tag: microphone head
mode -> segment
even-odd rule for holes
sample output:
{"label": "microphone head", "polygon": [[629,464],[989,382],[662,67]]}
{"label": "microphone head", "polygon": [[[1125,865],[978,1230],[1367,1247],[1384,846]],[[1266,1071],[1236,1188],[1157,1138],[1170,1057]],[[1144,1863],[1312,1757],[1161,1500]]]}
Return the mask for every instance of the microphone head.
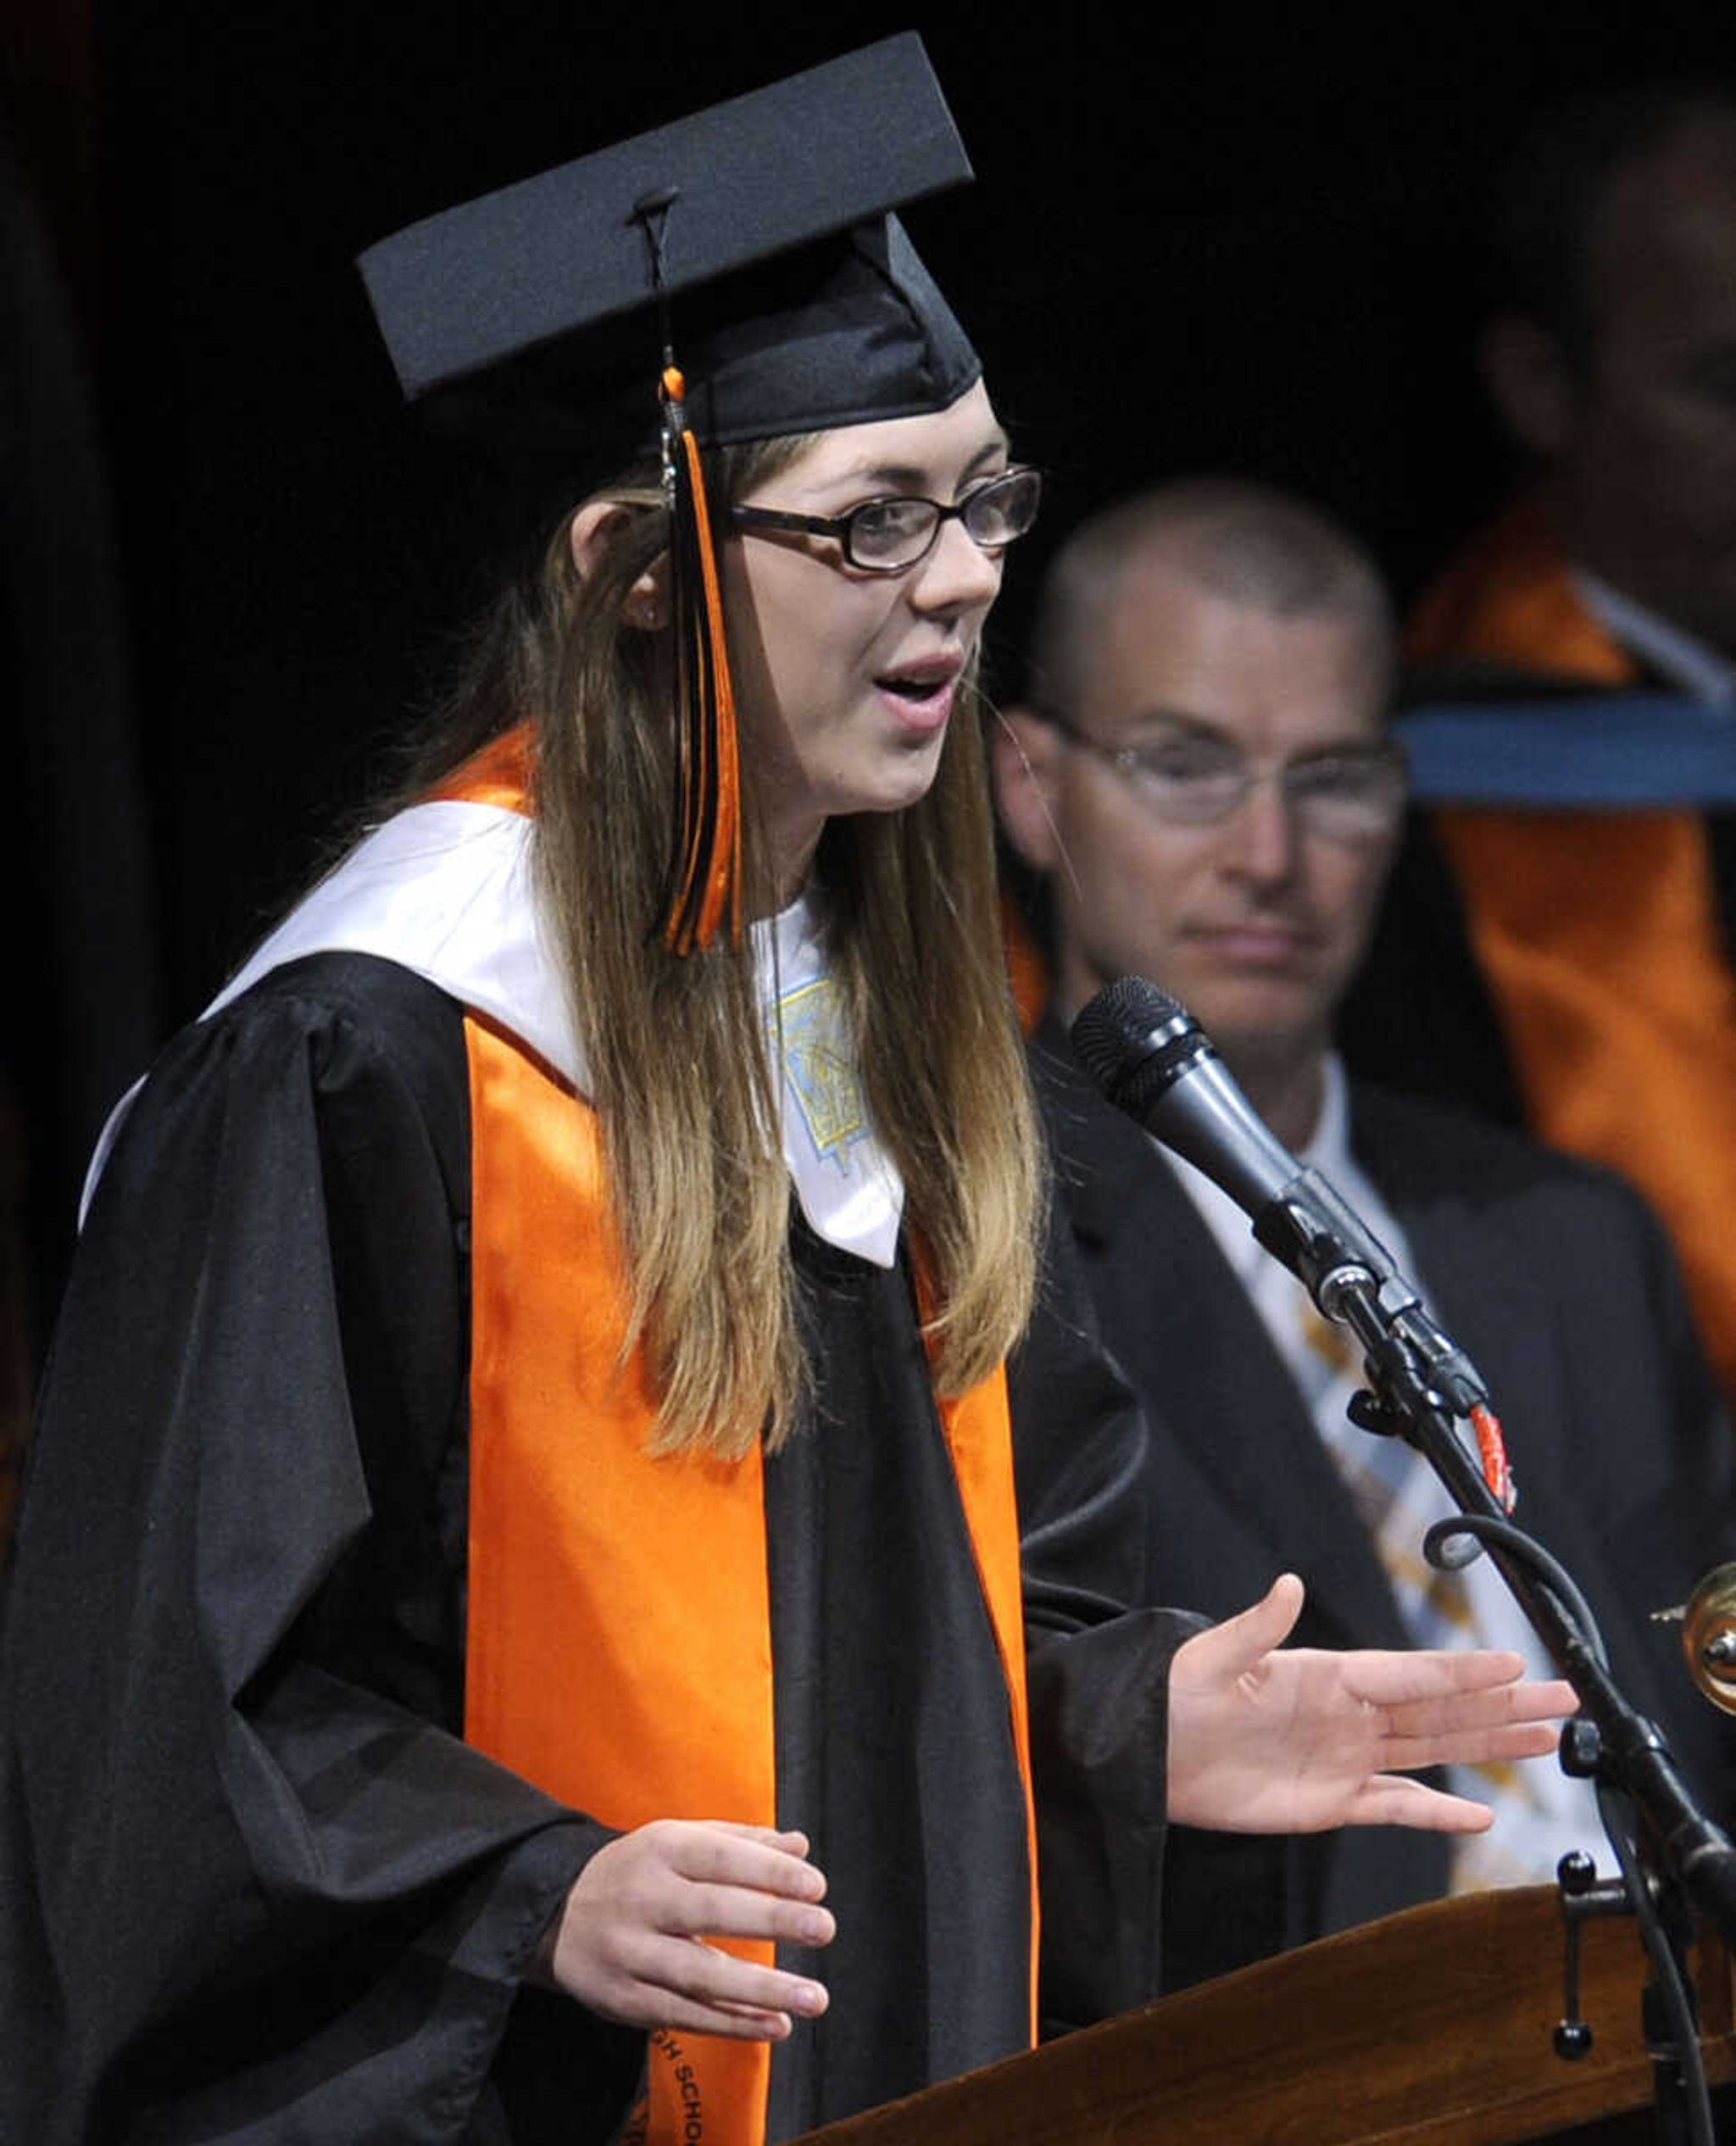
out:
{"label": "microphone head", "polygon": [[1152,1106],[1193,1062],[1216,1056],[1210,1040],[1182,1004],[1145,978],[1127,975],[1100,990],[1077,1015],[1070,1030],[1072,1047],[1109,1101],[1143,1123]]}

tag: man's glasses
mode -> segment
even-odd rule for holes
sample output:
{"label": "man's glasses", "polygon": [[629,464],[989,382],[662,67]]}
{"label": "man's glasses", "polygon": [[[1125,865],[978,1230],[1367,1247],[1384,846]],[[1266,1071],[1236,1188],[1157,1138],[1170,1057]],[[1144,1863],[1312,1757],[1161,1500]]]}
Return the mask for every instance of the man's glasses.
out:
{"label": "man's glasses", "polygon": [[1037,516],[1043,487],[1039,471],[1019,465],[971,488],[957,503],[949,505],[917,496],[896,495],[867,500],[837,518],[816,517],[749,505],[735,505],[731,510],[735,525],[748,529],[794,532],[830,538],[839,544],[847,564],[870,574],[895,575],[916,565],[932,550],[945,522],[956,518],[979,548],[997,552],[1031,530]]}
{"label": "man's glasses", "polygon": [[1112,746],[1093,738],[1054,710],[1044,709],[1043,716],[1073,744],[1094,755],[1114,770],[1155,817],[1177,825],[1205,826],[1223,822],[1238,810],[1260,781],[1275,780],[1288,806],[1305,829],[1326,839],[1350,842],[1377,839],[1392,831],[1403,811],[1407,769],[1402,748],[1388,739],[1339,747],[1277,763],[1253,763],[1229,740],[1188,732],[1135,745]]}

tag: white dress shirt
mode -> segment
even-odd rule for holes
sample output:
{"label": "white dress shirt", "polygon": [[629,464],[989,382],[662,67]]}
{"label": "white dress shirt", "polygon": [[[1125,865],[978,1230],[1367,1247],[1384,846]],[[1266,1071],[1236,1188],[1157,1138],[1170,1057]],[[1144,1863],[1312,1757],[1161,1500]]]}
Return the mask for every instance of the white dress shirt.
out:
{"label": "white dress shirt", "polygon": [[[1370,1530],[1394,1586],[1400,1618],[1415,1645],[1465,1645],[1509,1649],[1523,1656],[1533,1677],[1555,1675],[1538,1640],[1488,1557],[1481,1557],[1444,1586],[1422,1558],[1421,1538],[1430,1524],[1457,1508],[1420,1454],[1399,1443],[1367,1434],[1349,1422],[1346,1404],[1362,1382],[1357,1351],[1345,1329],[1327,1326],[1301,1285],[1255,1240],[1248,1217],[1203,1173],[1160,1145],[1159,1151],[1205,1222],[1290,1371]],[[1590,1784],[1563,1775],[1552,1757],[1512,1768],[1449,1770],[1455,1791],[1489,1803],[1496,1815],[1490,1831],[1455,1842],[1453,1889],[1550,1881],[1561,1854],[1577,1848],[1611,1864]],[[1326,1177],[1390,1252],[1400,1270],[1424,1291],[1400,1225],[1349,1151],[1347,1083],[1335,1055],[1325,1062],[1323,1101],[1316,1131],[1299,1157]],[[1516,1519],[1524,1521],[1522,1469],[1516,1468],[1521,1500]]]}

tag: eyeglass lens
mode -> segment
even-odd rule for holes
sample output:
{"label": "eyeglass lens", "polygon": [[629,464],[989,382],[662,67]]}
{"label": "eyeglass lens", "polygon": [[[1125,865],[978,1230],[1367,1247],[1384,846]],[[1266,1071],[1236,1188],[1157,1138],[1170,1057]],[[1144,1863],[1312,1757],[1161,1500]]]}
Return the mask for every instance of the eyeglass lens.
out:
{"label": "eyeglass lens", "polygon": [[1042,488],[1038,471],[1020,469],[985,482],[951,509],[918,497],[896,497],[865,503],[846,517],[848,555],[854,564],[867,566],[894,566],[915,563],[934,542],[943,520],[957,517],[976,543],[987,549],[999,549],[1028,531],[1034,521]]}
{"label": "eyeglass lens", "polygon": [[[1401,807],[1404,792],[1403,769],[1396,755],[1383,751],[1330,753],[1289,762],[1266,778],[1278,781],[1284,800],[1305,825],[1326,835],[1351,838],[1383,833],[1389,828]],[[1261,777],[1240,755],[1183,746],[1123,750],[1113,755],[1159,815],[1188,823],[1207,824],[1227,818],[1241,806]]]}

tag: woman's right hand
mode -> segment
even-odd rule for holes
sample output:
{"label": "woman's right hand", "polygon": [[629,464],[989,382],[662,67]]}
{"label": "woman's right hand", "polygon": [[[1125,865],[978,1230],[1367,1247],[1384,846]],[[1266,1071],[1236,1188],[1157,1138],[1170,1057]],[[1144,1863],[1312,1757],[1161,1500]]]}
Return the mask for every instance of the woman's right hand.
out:
{"label": "woman's right hand", "polygon": [[738,1958],[706,1941],[714,1937],[747,1937],[815,1948],[832,1941],[835,1920],[820,1903],[826,1887],[823,1874],[809,1859],[805,1836],[725,1821],[662,1820],[629,1831],[598,1851],[578,1876],[538,1950],[537,1976],[608,2020],[648,2028],[667,2027],[753,2040],[780,2041],[791,2032],[792,2015],[815,2017],[826,2009],[827,1993],[821,1983]]}

